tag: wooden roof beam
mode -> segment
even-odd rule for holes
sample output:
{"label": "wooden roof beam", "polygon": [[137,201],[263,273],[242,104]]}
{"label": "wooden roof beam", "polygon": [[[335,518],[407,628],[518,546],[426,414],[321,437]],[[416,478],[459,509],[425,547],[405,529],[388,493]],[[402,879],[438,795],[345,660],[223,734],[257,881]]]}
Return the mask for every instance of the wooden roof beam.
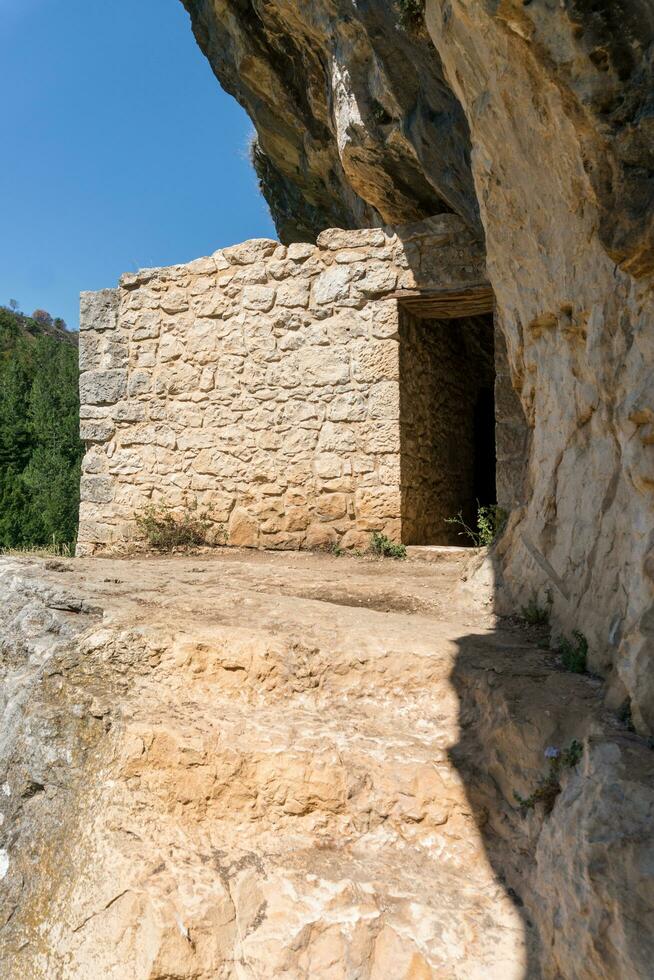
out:
{"label": "wooden roof beam", "polygon": [[418,319],[452,319],[491,314],[495,311],[495,296],[489,283],[478,283],[472,285],[446,289],[399,290],[393,293],[389,297],[397,300],[402,307]]}

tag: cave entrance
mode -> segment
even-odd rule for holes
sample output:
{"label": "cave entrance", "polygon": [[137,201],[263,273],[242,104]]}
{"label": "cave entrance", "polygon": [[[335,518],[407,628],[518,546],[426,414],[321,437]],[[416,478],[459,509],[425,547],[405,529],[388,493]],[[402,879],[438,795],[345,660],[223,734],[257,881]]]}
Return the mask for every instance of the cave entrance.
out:
{"label": "cave entrance", "polygon": [[478,506],[496,503],[495,387],[494,324],[491,293],[475,303],[461,302],[461,295],[449,306],[423,294],[400,302],[400,414],[402,537],[406,545],[472,545],[470,538],[459,534],[461,527],[447,522],[458,515],[472,528],[476,528]]}

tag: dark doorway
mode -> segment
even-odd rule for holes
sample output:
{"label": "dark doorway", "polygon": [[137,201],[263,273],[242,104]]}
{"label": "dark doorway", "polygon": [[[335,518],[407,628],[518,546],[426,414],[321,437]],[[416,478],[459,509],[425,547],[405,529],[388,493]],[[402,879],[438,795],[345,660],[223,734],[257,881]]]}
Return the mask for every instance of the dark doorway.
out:
{"label": "dark doorway", "polygon": [[494,353],[493,314],[440,320],[418,317],[414,311],[402,310],[400,320],[400,422],[401,444],[402,523],[404,543],[422,545],[471,545],[470,539],[459,534],[461,528],[447,521],[458,515],[471,527],[476,527],[478,505],[495,504],[496,458],[495,444]]}

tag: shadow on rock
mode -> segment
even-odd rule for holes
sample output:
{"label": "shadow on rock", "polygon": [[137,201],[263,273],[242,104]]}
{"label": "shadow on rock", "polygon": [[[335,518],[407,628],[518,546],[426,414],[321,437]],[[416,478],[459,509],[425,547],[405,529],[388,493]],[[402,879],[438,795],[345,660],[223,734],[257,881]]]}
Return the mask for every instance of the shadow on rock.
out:
{"label": "shadow on rock", "polygon": [[[525,978],[639,978],[650,975],[654,949],[654,754],[648,745],[602,708],[603,686],[600,679],[563,672],[556,656],[516,628],[463,637],[450,680],[459,698],[460,736],[449,757],[461,776],[491,864],[523,918],[528,952]],[[568,751],[575,742],[580,742],[579,761]]]}

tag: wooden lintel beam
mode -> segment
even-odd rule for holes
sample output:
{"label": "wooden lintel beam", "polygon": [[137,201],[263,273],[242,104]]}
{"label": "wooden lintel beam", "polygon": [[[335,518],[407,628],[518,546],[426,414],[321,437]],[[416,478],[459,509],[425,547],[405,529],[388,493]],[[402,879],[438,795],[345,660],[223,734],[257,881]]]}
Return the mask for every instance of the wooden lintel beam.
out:
{"label": "wooden lintel beam", "polygon": [[407,289],[394,292],[389,297],[397,300],[401,306],[414,316],[421,319],[449,319],[475,316],[493,313],[495,308],[495,300],[492,288],[487,282],[461,288],[434,290]]}

